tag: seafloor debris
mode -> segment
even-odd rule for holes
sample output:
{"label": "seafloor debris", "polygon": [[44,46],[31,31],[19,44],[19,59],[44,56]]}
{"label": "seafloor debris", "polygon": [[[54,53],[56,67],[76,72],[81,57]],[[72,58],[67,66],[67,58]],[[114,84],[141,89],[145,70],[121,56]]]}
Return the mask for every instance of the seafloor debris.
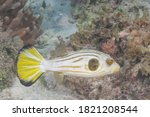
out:
{"label": "seafloor debris", "polygon": [[4,0],[0,6],[0,14],[3,21],[3,29],[8,31],[11,35],[12,37],[17,36],[19,36],[23,41],[25,45],[29,44],[33,44],[35,39],[38,37],[41,32],[39,25],[41,20],[41,18],[39,15],[38,17],[33,15],[32,10],[29,8],[25,10],[22,9],[24,6],[27,0]]}

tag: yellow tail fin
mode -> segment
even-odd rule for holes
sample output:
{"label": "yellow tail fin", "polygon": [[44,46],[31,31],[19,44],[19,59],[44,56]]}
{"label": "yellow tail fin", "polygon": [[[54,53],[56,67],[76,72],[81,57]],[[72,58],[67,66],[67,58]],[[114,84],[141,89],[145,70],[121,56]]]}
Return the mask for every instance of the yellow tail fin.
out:
{"label": "yellow tail fin", "polygon": [[41,63],[44,59],[40,54],[34,47],[30,46],[26,46],[22,48],[19,53],[17,61],[17,70],[18,76],[20,80],[20,81],[23,85],[28,86],[32,85],[43,73],[40,68],[40,65]]}

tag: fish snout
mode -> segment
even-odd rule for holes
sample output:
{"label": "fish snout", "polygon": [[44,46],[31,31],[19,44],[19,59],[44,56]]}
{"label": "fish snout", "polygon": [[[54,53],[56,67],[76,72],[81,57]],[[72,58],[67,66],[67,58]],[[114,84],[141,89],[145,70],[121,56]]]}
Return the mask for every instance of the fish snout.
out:
{"label": "fish snout", "polygon": [[112,73],[115,73],[120,71],[120,65],[116,63],[113,68],[112,71]]}

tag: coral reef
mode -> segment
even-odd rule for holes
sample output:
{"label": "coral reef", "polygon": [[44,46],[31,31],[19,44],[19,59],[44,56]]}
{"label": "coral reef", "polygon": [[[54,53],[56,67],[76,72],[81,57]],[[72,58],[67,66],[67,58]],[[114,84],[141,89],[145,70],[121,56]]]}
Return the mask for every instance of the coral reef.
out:
{"label": "coral reef", "polygon": [[[85,80],[82,78],[77,77],[75,78],[65,76],[65,85],[70,88],[74,90],[80,94],[85,96],[85,98],[90,99],[149,99],[150,97],[147,93],[150,89],[150,46],[149,48],[150,42],[150,37],[149,26],[150,28],[149,11],[147,5],[145,5],[145,2],[139,2],[134,0],[133,2],[119,0],[93,1],[85,1],[79,0],[76,2],[72,0],[72,4],[74,7],[72,14],[77,19],[79,31],[72,35],[70,42],[67,47],[73,47],[73,50],[76,50],[84,48],[91,48],[99,50],[109,54],[115,58],[121,66],[121,70],[119,76],[107,76],[104,78],[100,78],[96,80],[87,79]],[[107,94],[102,93],[106,92]]]}
{"label": "coral reef", "polygon": [[126,48],[122,48],[124,55],[124,60],[126,57],[131,66],[132,68],[133,66],[133,70],[130,71],[133,73],[136,73],[132,71],[139,71],[141,72],[143,76],[148,76],[150,75],[150,71],[148,70],[150,67],[149,62],[150,64],[150,50],[149,46],[150,42],[149,37],[150,39],[150,34],[149,29],[150,21],[146,19],[141,19],[137,21],[136,21],[131,24],[130,31],[128,31],[128,36],[119,39],[123,40],[122,39],[126,41]]}
{"label": "coral reef", "polygon": [[[150,38],[150,20],[149,14],[150,10],[149,5],[145,0],[142,1],[138,0],[125,0],[127,1],[119,0],[71,0],[72,10],[72,15],[74,19],[70,18],[70,11],[71,7],[67,5],[71,2],[68,0],[67,1],[59,0],[56,4],[54,0],[39,1],[35,0],[30,1],[24,0],[1,0],[0,3],[0,52],[0,90],[12,85],[15,70],[12,68],[19,49],[24,45],[31,44],[35,44],[36,39],[36,47],[48,58],[53,58],[64,55],[67,51],[78,50],[84,48],[89,48],[101,51],[111,55],[120,64],[121,68],[120,73],[102,77],[100,78],[91,78],[87,79],[80,77],[64,76],[64,85],[69,89],[71,89],[75,92],[78,99],[150,99]],[[40,83],[41,88],[42,86],[43,82],[39,82],[39,84],[35,85],[33,89],[37,95],[39,93],[36,89]],[[54,90],[52,93],[59,97],[59,91]],[[43,94],[46,92],[45,97],[49,99],[46,95],[51,96],[45,88]],[[22,93],[24,90],[17,81],[17,87],[21,88]],[[42,33],[41,28],[44,29],[44,33],[40,35]],[[21,96],[22,100],[28,98]],[[61,94],[67,91],[66,88]],[[75,24],[77,24],[78,32],[76,28]],[[48,75],[47,78],[54,77]],[[19,99],[18,94],[15,98]],[[28,97],[28,92],[26,89],[26,93]],[[30,99],[34,99],[31,95]],[[63,89],[56,87],[60,90]],[[72,22],[77,21],[77,23]],[[31,94],[32,90],[30,90]]]}
{"label": "coral reef", "polygon": [[104,42],[101,46],[102,51],[108,54],[112,55],[116,54],[117,50],[117,47],[115,43],[115,38],[111,38],[113,39],[109,39],[105,44]]}
{"label": "coral reef", "polygon": [[0,6],[0,13],[3,24],[3,29],[8,31],[11,35],[13,37],[18,36],[23,40],[24,44],[25,45],[29,44],[33,44],[35,39],[38,37],[41,32],[39,25],[40,25],[41,21],[41,17],[39,16],[34,16],[31,9],[29,8],[24,10],[23,8],[27,0],[4,0]]}
{"label": "coral reef", "polygon": [[[115,45],[118,39],[118,33],[125,28],[129,26],[129,24],[128,20],[130,21],[127,14],[126,14],[121,10],[119,9],[119,5],[118,6],[118,8],[114,8],[112,4],[114,4],[115,3],[110,2],[110,3],[106,1],[105,2],[96,1],[98,2],[95,7],[95,5],[89,3],[85,4],[81,4],[77,6],[72,14],[77,19],[78,23],[79,32],[75,33],[77,34],[72,35],[70,44],[76,49],[80,49],[84,46],[86,45],[87,46],[89,45],[93,47],[98,50],[103,50],[107,53],[112,54],[112,55],[116,53],[117,49],[116,45]],[[109,52],[106,51],[109,49]],[[117,3],[115,4],[119,4],[119,3]],[[82,17],[85,16],[84,18]]]}

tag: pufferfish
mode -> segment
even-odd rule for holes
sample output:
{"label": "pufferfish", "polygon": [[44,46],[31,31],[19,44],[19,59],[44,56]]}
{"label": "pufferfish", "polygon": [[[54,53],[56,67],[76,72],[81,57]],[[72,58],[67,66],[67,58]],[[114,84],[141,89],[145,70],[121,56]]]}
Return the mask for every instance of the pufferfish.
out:
{"label": "pufferfish", "polygon": [[72,52],[64,56],[49,60],[43,58],[41,54],[32,46],[24,46],[20,51],[17,60],[17,71],[19,79],[21,83],[22,84],[26,86],[30,86],[37,81],[42,74],[48,71],[56,73],[60,73],[64,75],[76,76],[88,78],[97,77],[103,76],[115,73],[119,71],[120,69],[120,67],[118,63],[111,57],[109,55],[99,51],[87,49],[80,50],[78,51]]}

